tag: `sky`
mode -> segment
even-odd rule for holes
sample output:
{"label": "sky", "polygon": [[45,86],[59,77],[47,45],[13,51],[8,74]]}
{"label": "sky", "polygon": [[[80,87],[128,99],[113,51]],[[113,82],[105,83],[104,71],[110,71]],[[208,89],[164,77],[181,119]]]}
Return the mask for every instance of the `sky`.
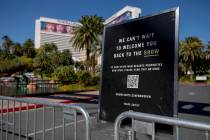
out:
{"label": "sky", "polygon": [[[141,8],[142,12],[141,16],[144,16],[163,11],[163,10],[168,9],[179,6],[180,8],[180,30],[179,37],[182,41],[185,37],[192,36],[196,36],[200,38],[206,44],[210,39],[210,0],[0,0],[0,36],[1,38],[5,35],[8,35],[14,42],[18,42],[22,43],[29,38],[34,40],[35,28],[35,20],[41,16],[53,18],[73,21],[77,21],[84,15],[95,15],[101,16],[106,19],[127,5]],[[2,44],[2,40],[0,39],[0,45]]]}

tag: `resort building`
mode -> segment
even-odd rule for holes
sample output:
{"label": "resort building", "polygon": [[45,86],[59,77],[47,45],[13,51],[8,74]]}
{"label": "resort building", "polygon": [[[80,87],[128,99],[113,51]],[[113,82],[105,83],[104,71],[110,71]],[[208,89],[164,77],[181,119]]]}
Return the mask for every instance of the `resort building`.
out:
{"label": "resort building", "polygon": [[79,25],[79,23],[77,22],[73,22],[65,20],[53,19],[52,18],[40,17],[40,19],[37,19],[35,25],[35,48],[39,48],[43,45],[47,43],[54,43],[58,48],[58,50],[62,51],[66,49],[68,49],[71,51],[73,59],[76,61],[81,61],[85,60],[86,57],[85,52],[84,50],[80,50],[76,49],[72,46],[71,39],[73,35],[72,32],[72,28]]}
{"label": "resort building", "polygon": [[[78,50],[73,47],[71,41],[70,41],[73,35],[72,32],[72,27],[78,26],[81,25],[77,22],[73,22],[65,20],[54,19],[52,18],[40,17],[40,19],[37,19],[35,23],[35,48],[39,48],[46,43],[53,43],[57,45],[58,49],[58,50],[62,51],[66,49],[68,49],[71,51],[73,59],[76,61],[82,61],[86,59],[85,50]],[[114,14],[109,18],[107,20],[106,19],[104,24],[107,25],[115,24],[121,22],[131,19],[138,18],[141,13],[141,9],[136,7],[126,6],[125,7]],[[97,63],[100,64],[101,58],[100,56]]]}

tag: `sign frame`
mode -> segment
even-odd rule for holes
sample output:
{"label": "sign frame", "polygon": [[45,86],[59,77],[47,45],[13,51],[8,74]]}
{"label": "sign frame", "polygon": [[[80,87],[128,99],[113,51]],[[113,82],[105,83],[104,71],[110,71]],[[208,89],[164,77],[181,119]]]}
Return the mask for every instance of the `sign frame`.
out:
{"label": "sign frame", "polygon": [[138,18],[125,21],[123,21],[119,23],[108,25],[104,27],[103,36],[102,50],[101,65],[101,69],[100,78],[101,76],[100,82],[99,99],[99,114],[101,111],[101,97],[103,80],[102,77],[103,73],[104,59],[104,53],[106,30],[107,28],[120,25],[122,24],[129,23],[135,21],[141,20],[147,18],[148,18],[159,15],[171,12],[174,12],[175,14],[175,25],[174,45],[174,75],[173,88],[174,95],[173,93],[174,99],[173,105],[174,105],[173,109],[174,109],[173,113],[173,117],[178,118],[178,56],[179,38],[179,7],[174,7],[176,8],[172,8],[165,10],[164,10],[160,12],[145,16],[140,17]]}

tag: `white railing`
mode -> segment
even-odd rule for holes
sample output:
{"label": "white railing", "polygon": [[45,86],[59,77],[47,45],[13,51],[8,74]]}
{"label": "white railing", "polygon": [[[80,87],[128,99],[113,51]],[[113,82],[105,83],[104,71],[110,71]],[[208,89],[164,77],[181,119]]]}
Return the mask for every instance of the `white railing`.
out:
{"label": "white railing", "polygon": [[[153,127],[152,140],[155,140],[155,135],[154,126],[155,126],[154,124],[157,123],[171,125],[176,127],[176,135],[175,139],[179,140],[179,127],[187,128],[192,129],[198,130],[205,131],[205,136],[206,140],[209,140],[210,124],[208,123],[203,123],[186,120],[170,117],[156,115],[144,113],[128,111],[122,113],[116,118],[115,122],[114,131],[114,140],[119,140],[119,128],[120,130],[122,120],[123,120],[126,118],[130,118],[136,120],[152,123],[153,125],[152,125]],[[133,137],[130,139],[134,139]],[[133,135],[132,133],[131,135]],[[133,128],[132,129],[133,131]]]}
{"label": "white railing", "polygon": [[[0,96],[0,139],[3,140],[25,139],[27,140],[32,139],[37,140],[35,139],[40,139],[44,140],[49,139],[55,140],[56,139],[63,140],[67,140],[74,137],[74,140],[80,139],[89,140],[91,139],[90,132],[90,117],[87,111],[81,107],[76,105],[64,104],[52,102],[45,100],[40,100],[25,98],[16,98],[10,97]],[[69,112],[71,116],[70,120],[64,116],[69,114],[66,114],[63,112]],[[78,127],[78,124],[83,131],[77,131]],[[71,130],[71,132],[67,132],[67,130]]]}

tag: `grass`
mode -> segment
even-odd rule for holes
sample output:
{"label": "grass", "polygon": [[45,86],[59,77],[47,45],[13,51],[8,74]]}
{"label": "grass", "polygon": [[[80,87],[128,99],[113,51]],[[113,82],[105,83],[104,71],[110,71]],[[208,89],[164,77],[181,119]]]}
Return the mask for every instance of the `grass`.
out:
{"label": "grass", "polygon": [[74,91],[89,90],[99,90],[99,85],[93,86],[84,86],[84,84],[81,84],[77,83],[79,84],[74,84],[64,85],[60,85],[59,90],[62,91]]}
{"label": "grass", "polygon": [[190,79],[190,75],[183,75],[185,76],[181,76],[179,79],[180,82],[187,83],[191,83],[195,82],[195,78],[194,75],[192,80]]}

